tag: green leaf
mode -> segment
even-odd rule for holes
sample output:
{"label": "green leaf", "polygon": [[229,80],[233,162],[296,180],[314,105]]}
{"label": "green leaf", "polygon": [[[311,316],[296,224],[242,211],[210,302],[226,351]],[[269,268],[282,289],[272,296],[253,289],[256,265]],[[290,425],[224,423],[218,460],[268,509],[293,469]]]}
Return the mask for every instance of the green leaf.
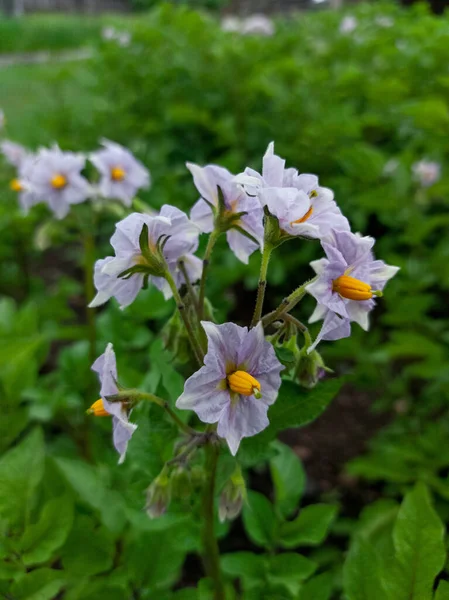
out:
{"label": "green leaf", "polygon": [[303,545],[318,545],[323,542],[328,532],[329,528],[334,520],[338,511],[338,507],[334,505],[320,504],[314,504],[306,507],[300,510],[299,515],[292,521],[283,523],[280,528],[280,542],[283,547],[288,548],[294,548]]}
{"label": "green leaf", "polygon": [[20,543],[20,549],[23,563],[27,566],[44,562],[50,559],[55,551],[60,548],[67,538],[73,523],[73,504],[72,499],[68,496],[63,497],[50,500],[44,507],[38,522],[28,527],[25,531]]}
{"label": "green leaf", "polygon": [[104,527],[97,527],[94,521],[87,516],[79,515],[76,519],[74,525],[66,542],[61,551],[63,566],[71,576],[78,577],[85,577],[98,574],[107,571],[112,567],[115,550],[114,540],[109,531]]}
{"label": "green leaf", "polygon": [[435,595],[434,600],[449,600],[449,583],[446,581],[442,580],[439,584]]}
{"label": "green leaf", "polygon": [[258,435],[242,440],[240,454],[247,455],[256,455],[265,450],[268,444],[279,432],[288,428],[301,427],[310,423],[320,416],[338,393],[343,383],[343,379],[332,379],[321,383],[312,389],[306,389],[290,381],[283,380],[277,401],[269,408],[268,416],[271,425]]}
{"label": "green leaf", "polygon": [[299,595],[298,600],[329,600],[333,590],[333,574],[329,572],[325,572],[312,578],[303,585]]}
{"label": "green leaf", "polygon": [[226,554],[221,557],[221,564],[223,572],[232,578],[237,578],[246,580],[251,583],[264,582],[266,571],[266,562],[263,556],[254,554],[254,553],[241,551],[230,554]]}
{"label": "green leaf", "polygon": [[65,586],[64,573],[65,572],[51,569],[43,568],[28,573],[22,577],[11,586],[11,597],[15,600],[54,600],[60,591]]}
{"label": "green leaf", "polygon": [[30,510],[32,498],[36,488],[40,482],[44,471],[44,461],[45,457],[43,435],[41,429],[37,428],[17,446],[4,455],[0,461],[0,515],[13,524],[22,521]]}
{"label": "green leaf", "polygon": [[388,600],[430,600],[433,596],[432,591],[435,578],[444,566],[446,555],[444,540],[444,526],[432,506],[428,490],[424,484],[418,483],[413,490],[407,494],[400,508],[393,532],[393,538],[395,553],[394,561],[384,567],[382,574]]}
{"label": "green leaf", "polygon": [[295,510],[303,493],[306,481],[305,474],[301,461],[293,450],[288,446],[279,442],[273,444],[277,451],[277,455],[270,460],[270,469],[275,491],[275,504],[282,516],[287,517]]}
{"label": "green leaf", "polygon": [[293,553],[284,553],[278,555],[269,557],[269,569],[268,578],[270,583],[274,585],[278,585],[287,589],[293,596],[297,596],[302,582],[311,576],[315,571],[318,565],[307,558],[299,554]]}
{"label": "green leaf", "polygon": [[248,494],[248,503],[244,506],[243,513],[243,521],[246,533],[251,540],[258,545],[267,548],[272,548],[274,543],[276,529],[277,525],[275,516],[272,505],[268,499],[258,492],[250,491]]}
{"label": "green leaf", "polygon": [[[161,338],[157,338],[150,348],[150,357],[152,370],[156,370],[162,375],[162,383],[169,396],[170,399],[174,401],[180,396],[184,388],[184,379],[176,370],[173,365],[173,356],[164,347],[163,341]],[[150,391],[155,393],[156,389]]]}
{"label": "green leaf", "polygon": [[101,514],[103,523],[113,532],[119,532],[123,527],[125,520],[123,507],[120,496],[115,492],[106,488],[102,483],[100,479],[99,474],[95,468],[78,460],[74,460],[62,458],[59,458],[54,461],[68,482],[81,499],[92,507],[98,510]]}
{"label": "green leaf", "polygon": [[344,590],[348,600],[384,600],[386,596],[381,584],[379,556],[370,542],[362,537],[358,537],[352,544],[344,566]]}

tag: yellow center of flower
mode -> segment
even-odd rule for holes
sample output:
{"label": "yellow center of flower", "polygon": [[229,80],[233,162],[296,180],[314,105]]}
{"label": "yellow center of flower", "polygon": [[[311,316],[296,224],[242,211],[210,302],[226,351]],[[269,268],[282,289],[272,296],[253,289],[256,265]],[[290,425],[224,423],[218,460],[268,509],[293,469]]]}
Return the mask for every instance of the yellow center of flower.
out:
{"label": "yellow center of flower", "polygon": [[15,192],[20,192],[24,189],[19,179],[13,179],[10,183],[10,189]]}
{"label": "yellow center of flower", "polygon": [[370,285],[360,280],[347,275],[342,275],[333,281],[332,290],[341,296],[348,299],[360,301],[371,299],[375,295],[379,295],[379,292],[374,292]]}
{"label": "yellow center of flower", "polygon": [[124,169],[123,168],[119,166],[114,166],[116,167],[111,168],[111,179],[118,182],[122,181],[125,177],[126,173]]}
{"label": "yellow center of flower", "polygon": [[246,396],[250,396],[254,395],[258,399],[262,397],[261,390],[261,386],[258,380],[248,373],[244,371],[238,370],[227,376],[227,382],[230,390],[238,394]]}
{"label": "yellow center of flower", "polygon": [[52,177],[51,182],[52,187],[56,189],[60,189],[64,188],[67,184],[67,179],[64,175],[60,174],[57,174]]}
{"label": "yellow center of flower", "polygon": [[292,222],[291,224],[298,224],[303,223],[308,220],[311,216],[313,212],[313,207],[311,206],[308,211],[304,214],[304,216],[299,219]]}
{"label": "yellow center of flower", "polygon": [[91,414],[97,417],[111,416],[110,413],[109,413],[105,410],[103,401],[101,398],[92,404],[92,405],[87,411],[88,414]]}

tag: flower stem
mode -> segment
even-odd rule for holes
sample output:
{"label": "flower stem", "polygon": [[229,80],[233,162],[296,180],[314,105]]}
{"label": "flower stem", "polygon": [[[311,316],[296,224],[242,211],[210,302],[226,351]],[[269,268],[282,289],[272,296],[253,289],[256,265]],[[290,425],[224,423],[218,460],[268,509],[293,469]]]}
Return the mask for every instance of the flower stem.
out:
{"label": "flower stem", "polygon": [[210,235],[203,259],[203,266],[202,275],[200,283],[199,299],[198,303],[199,309],[198,311],[199,315],[199,320],[201,320],[204,316],[205,287],[208,269],[210,262],[211,256],[216,243],[221,233],[221,231],[215,228]]}
{"label": "flower stem", "polygon": [[178,262],[179,268],[184,278],[187,290],[193,306],[195,309],[197,315],[199,316],[199,304],[197,296],[189,277],[185,264],[184,260],[181,258]]}
{"label": "flower stem", "polygon": [[145,392],[137,392],[135,395],[136,399],[140,399],[139,398],[147,400],[156,404],[165,410],[170,417],[179,428],[181,430],[185,433],[191,436],[197,436],[198,432],[185,423],[179,418],[166,401],[153,394]]}
{"label": "flower stem", "polygon": [[93,234],[85,231],[83,234],[84,258],[84,283],[86,314],[86,321],[88,333],[89,349],[89,359],[92,364],[96,358],[96,334],[95,311],[93,308],[89,308],[88,305],[95,295],[94,280],[93,281],[95,258],[95,242]]}
{"label": "flower stem", "polygon": [[274,248],[271,244],[265,241],[264,249],[262,255],[260,272],[258,286],[256,304],[251,326],[252,327],[256,326],[259,321],[260,321],[263,307],[265,293],[266,287],[266,278],[271,254]]}
{"label": "flower stem", "polygon": [[302,299],[306,293],[306,286],[313,282],[316,278],[307,281],[303,284],[294,290],[289,296],[285,298],[277,308],[263,317],[262,321],[264,328],[266,327],[278,319],[285,313],[287,313],[295,307]]}
{"label": "flower stem", "polygon": [[190,340],[191,346],[198,364],[202,367],[203,363],[204,354],[195,332],[190,321],[186,311],[186,307],[182,300],[176,285],[171,274],[167,267],[165,277],[169,285],[185,327]]}
{"label": "flower stem", "polygon": [[205,463],[206,473],[206,481],[203,493],[202,503],[203,515],[202,545],[203,549],[203,563],[207,576],[213,581],[214,587],[214,600],[225,600],[225,592],[220,567],[220,557],[218,545],[215,533],[215,507],[214,503],[216,475],[219,452],[219,447],[210,441],[205,446],[205,451],[206,459]]}

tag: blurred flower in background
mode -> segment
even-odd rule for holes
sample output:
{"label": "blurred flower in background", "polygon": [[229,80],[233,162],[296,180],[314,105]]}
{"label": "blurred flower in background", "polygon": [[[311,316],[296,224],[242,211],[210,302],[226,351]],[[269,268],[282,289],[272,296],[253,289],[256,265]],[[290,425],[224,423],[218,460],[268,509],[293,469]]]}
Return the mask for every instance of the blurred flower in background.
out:
{"label": "blurred flower in background", "polygon": [[422,187],[430,187],[440,179],[441,175],[441,167],[440,163],[433,161],[429,161],[424,159],[420,161],[413,164],[412,169],[413,174],[415,178],[419,182]]}
{"label": "blurred flower in background", "polygon": [[351,15],[347,15],[347,16],[343,18],[340,24],[340,28],[339,29],[341,33],[346,34],[353,32],[357,27],[358,25],[358,21],[355,17]]}
{"label": "blurred flower in background", "polygon": [[273,21],[263,14],[255,14],[241,20],[237,17],[231,15],[224,18],[221,25],[223,31],[240,33],[243,35],[251,35],[272,36],[275,32],[275,27]]}

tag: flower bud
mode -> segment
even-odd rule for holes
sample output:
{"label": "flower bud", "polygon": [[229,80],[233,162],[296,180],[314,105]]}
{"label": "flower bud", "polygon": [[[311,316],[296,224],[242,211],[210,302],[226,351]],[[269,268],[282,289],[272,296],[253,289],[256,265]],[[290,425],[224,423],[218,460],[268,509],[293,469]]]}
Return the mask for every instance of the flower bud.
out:
{"label": "flower bud", "polygon": [[166,512],[171,500],[171,491],[170,480],[165,466],[159,475],[151,484],[147,490],[146,503],[145,509],[149,518],[154,519],[162,516]]}
{"label": "flower bud", "polygon": [[300,384],[301,385],[309,389],[315,387],[319,380],[324,377],[326,371],[331,371],[325,366],[320,354],[315,350],[308,354],[307,352],[307,348],[303,348],[300,353],[295,373],[297,379]]}
{"label": "flower bud", "polygon": [[219,518],[221,522],[235,519],[240,513],[243,507],[243,503],[246,499],[246,485],[240,468],[238,465],[225,486],[220,496],[219,507]]}
{"label": "flower bud", "polygon": [[171,475],[171,490],[174,497],[182,499],[186,499],[190,497],[191,491],[191,482],[190,475],[187,469],[183,466],[179,466],[174,469]]}

